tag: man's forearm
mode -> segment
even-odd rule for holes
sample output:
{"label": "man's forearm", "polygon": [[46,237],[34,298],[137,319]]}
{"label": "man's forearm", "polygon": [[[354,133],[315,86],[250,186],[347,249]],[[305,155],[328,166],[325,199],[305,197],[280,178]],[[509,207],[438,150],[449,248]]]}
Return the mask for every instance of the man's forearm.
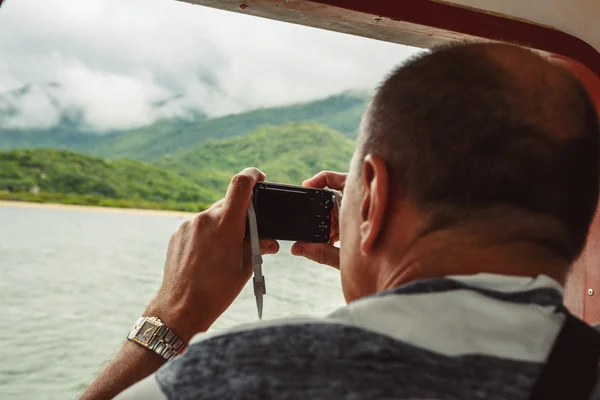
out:
{"label": "man's forearm", "polygon": [[160,368],[166,361],[158,354],[131,341],[127,341],[117,355],[110,363],[93,383],[80,398],[85,400],[92,399],[111,399],[127,388],[150,375]]}
{"label": "man's forearm", "polygon": [[[121,350],[84,393],[80,399],[86,400],[93,399],[111,399],[129,387],[142,380],[158,370],[167,361],[154,351],[127,339]],[[161,321],[170,329],[187,345],[192,337],[200,331],[206,331],[211,324],[212,320],[190,326],[190,321],[195,320],[188,314],[179,312],[177,307],[164,306],[155,298],[150,303],[142,314],[144,316],[153,316],[160,317]],[[202,318],[203,314],[199,312],[194,315],[195,319]],[[210,310],[209,306],[203,306],[202,310]]]}

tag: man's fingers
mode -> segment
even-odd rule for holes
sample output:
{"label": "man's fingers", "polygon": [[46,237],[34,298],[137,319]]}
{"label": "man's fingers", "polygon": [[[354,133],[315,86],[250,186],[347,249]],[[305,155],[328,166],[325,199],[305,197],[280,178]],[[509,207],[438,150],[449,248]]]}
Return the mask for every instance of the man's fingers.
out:
{"label": "man's fingers", "polygon": [[332,236],[331,236],[330,240],[330,244],[335,244],[333,243],[339,242],[339,234],[337,233]]}
{"label": "man's fingers", "polygon": [[[274,240],[260,240],[260,247],[262,255],[271,254],[276,254],[279,250],[280,247],[278,242]],[[252,263],[251,258],[252,254],[251,253],[251,245],[249,239],[245,239],[243,244],[244,248],[243,253],[243,267],[248,268],[250,267]]]}
{"label": "man's fingers", "polygon": [[261,255],[262,254],[275,254],[278,252],[280,247],[278,242],[274,240],[260,240]]}
{"label": "man's fingers", "polygon": [[313,188],[324,188],[326,187],[337,190],[343,190],[347,176],[347,173],[342,173],[330,171],[321,171],[313,177],[308,179],[303,182],[303,186]]}
{"label": "man's fingers", "polygon": [[227,193],[223,201],[222,208],[228,215],[240,216],[245,215],[250,201],[252,190],[256,183],[266,178],[265,174],[256,168],[248,168],[235,175],[232,179],[227,191]]}
{"label": "man's fingers", "polygon": [[310,243],[298,242],[293,245],[291,250],[293,255],[301,256],[321,264],[328,265],[337,269],[339,269],[339,248],[336,247],[330,244],[322,243]]}

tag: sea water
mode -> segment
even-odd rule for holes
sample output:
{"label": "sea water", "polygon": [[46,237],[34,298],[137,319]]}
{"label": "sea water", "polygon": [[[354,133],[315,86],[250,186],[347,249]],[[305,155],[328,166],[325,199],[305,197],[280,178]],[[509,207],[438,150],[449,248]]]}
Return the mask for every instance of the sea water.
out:
{"label": "sea water", "polygon": [[[30,207],[1,205],[0,213],[0,399],[75,399],[91,382],[104,365],[118,351],[132,325],[156,292],[161,280],[167,244],[171,235],[189,215],[119,212],[78,208]],[[295,315],[322,316],[344,305],[338,271],[290,255],[290,243],[281,243],[280,254],[264,257],[264,272],[267,282],[264,310],[264,319]],[[210,329],[219,330],[257,319],[255,302],[251,286],[247,285],[231,307]]]}

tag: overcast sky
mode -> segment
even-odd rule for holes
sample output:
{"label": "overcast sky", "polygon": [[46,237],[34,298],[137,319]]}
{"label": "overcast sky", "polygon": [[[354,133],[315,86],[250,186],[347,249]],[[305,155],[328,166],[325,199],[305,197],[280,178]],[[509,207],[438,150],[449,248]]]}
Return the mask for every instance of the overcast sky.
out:
{"label": "overcast sky", "polygon": [[[286,104],[318,98],[350,89],[373,89],[389,71],[418,49],[196,6],[171,0],[6,0],[0,10],[0,94],[30,84],[58,83],[55,87],[39,86],[18,99],[5,95],[0,108],[16,107],[20,112],[12,117],[4,117],[0,125],[17,127],[50,126],[59,121],[57,107],[82,110],[87,125],[96,130],[124,129],[151,123],[155,118],[183,115],[196,108],[214,116],[265,106]],[[153,104],[175,96],[179,97],[157,111]]]}

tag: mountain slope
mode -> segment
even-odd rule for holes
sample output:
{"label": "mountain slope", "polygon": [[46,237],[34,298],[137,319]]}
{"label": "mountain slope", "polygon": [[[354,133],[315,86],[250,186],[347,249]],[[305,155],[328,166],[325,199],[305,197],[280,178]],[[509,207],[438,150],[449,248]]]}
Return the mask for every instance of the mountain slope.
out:
{"label": "mountain slope", "polygon": [[156,165],[179,173],[195,181],[219,191],[224,191],[231,176],[245,167],[252,166],[260,168],[267,174],[268,180],[286,183],[299,184],[317,172],[324,169],[339,170],[347,170],[354,148],[354,143],[339,132],[314,122],[276,126],[263,126],[254,132],[241,137],[218,141],[210,141],[204,144],[171,156],[166,156],[156,161]]}
{"label": "mountain slope", "polygon": [[[57,83],[48,83],[44,84],[29,84],[18,89],[0,93],[0,150],[44,148],[55,148],[75,150],[92,154],[103,142],[108,141],[126,132],[122,129],[96,131],[87,123],[85,108],[75,106],[71,101],[65,88]],[[160,116],[171,115],[168,109],[182,97],[176,95],[168,98],[159,99],[150,105],[153,115],[159,120],[154,125],[160,127],[165,124],[173,129],[177,129],[182,126],[182,121],[185,125],[206,119],[207,115],[198,110],[186,109],[186,118],[180,117],[170,118],[166,120]]]}
{"label": "mountain slope", "polygon": [[[97,144],[107,139],[107,136],[102,136],[86,133],[81,131],[75,127],[68,126],[62,125],[47,129],[0,129],[0,150],[45,148],[68,149],[91,153]],[[113,134],[107,134],[112,136]]]}
{"label": "mountain slope", "polygon": [[364,92],[334,96],[319,101],[289,106],[256,110],[240,114],[211,119],[187,124],[182,123],[177,126],[170,125],[168,121],[164,121],[110,138],[96,145],[92,154],[112,158],[125,157],[151,161],[168,154],[174,154],[178,152],[200,144],[211,139],[223,139],[246,134],[265,124],[280,125],[292,122],[315,121],[334,129],[338,129],[348,137],[355,138],[358,128],[368,97]]}
{"label": "mountain slope", "polygon": [[[160,120],[151,125],[124,132],[114,132],[108,135],[91,134],[70,120],[66,120],[58,126],[44,130],[2,128],[0,123],[0,149],[53,147],[78,151],[110,159],[129,158],[151,161],[168,154],[174,154],[198,145],[208,140],[241,136],[251,132],[264,124],[280,125],[292,122],[315,121],[344,133],[347,137],[355,138],[360,120],[369,96],[367,92],[349,92],[317,101],[288,106],[261,109],[223,117],[205,120],[198,118],[194,120],[176,119]],[[2,98],[0,98],[0,110],[2,105]]]}

